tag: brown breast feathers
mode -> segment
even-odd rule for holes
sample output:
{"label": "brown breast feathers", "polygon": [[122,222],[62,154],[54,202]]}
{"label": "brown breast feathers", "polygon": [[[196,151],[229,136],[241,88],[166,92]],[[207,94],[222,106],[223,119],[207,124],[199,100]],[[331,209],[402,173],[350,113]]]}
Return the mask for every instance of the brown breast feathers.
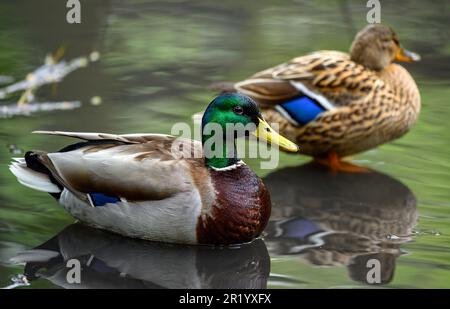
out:
{"label": "brown breast feathers", "polygon": [[197,236],[199,243],[212,244],[228,244],[249,242],[261,234],[265,227],[270,216],[271,206],[270,196],[268,191],[262,181],[249,167],[243,165],[233,169],[224,171],[210,170],[211,181],[215,190],[216,198],[211,208],[211,212],[200,217],[197,224]]}

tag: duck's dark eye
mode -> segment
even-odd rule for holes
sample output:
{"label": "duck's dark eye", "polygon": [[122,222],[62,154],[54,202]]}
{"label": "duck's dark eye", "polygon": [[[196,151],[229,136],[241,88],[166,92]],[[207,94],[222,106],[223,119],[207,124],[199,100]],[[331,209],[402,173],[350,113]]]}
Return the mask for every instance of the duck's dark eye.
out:
{"label": "duck's dark eye", "polygon": [[238,115],[242,115],[244,111],[242,107],[240,106],[237,106],[233,107],[233,112]]}

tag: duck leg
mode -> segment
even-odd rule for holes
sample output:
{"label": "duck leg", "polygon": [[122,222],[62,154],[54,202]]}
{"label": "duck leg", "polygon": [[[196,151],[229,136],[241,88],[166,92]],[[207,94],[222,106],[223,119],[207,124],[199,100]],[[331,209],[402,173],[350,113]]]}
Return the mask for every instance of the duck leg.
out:
{"label": "duck leg", "polygon": [[314,161],[321,165],[329,167],[333,173],[341,172],[352,173],[366,173],[370,171],[368,168],[363,167],[341,160],[342,159],[333,151],[329,153],[327,157],[314,157]]}

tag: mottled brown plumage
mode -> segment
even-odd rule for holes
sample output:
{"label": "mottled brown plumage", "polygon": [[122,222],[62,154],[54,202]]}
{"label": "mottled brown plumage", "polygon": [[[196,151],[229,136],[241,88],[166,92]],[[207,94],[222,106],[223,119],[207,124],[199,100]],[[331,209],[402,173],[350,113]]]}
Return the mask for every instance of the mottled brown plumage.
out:
{"label": "mottled brown plumage", "polygon": [[[234,89],[250,96],[260,103],[264,117],[269,122],[279,124],[281,133],[301,146],[300,153],[322,158],[332,152],[341,157],[361,152],[400,137],[410,130],[416,121],[420,111],[420,95],[414,80],[404,68],[397,64],[391,63],[395,60],[414,61],[419,59],[418,55],[403,50],[399,45],[397,35],[388,27],[381,25],[370,25],[358,33],[352,45],[351,54],[334,51],[320,51],[295,58],[287,62],[260,72],[243,81],[234,84]],[[275,109],[276,105],[302,95],[309,95],[304,88],[309,92],[324,97],[333,107],[320,114],[313,120],[303,125],[295,125]]]}

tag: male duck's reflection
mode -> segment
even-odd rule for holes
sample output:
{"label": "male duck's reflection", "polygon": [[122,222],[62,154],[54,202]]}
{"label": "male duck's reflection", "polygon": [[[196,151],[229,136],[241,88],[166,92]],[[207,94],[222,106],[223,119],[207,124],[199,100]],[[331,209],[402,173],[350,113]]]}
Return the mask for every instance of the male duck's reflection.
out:
{"label": "male duck's reflection", "polygon": [[[28,279],[44,278],[57,285],[68,288],[266,288],[267,280],[270,270],[270,259],[264,242],[260,239],[248,244],[237,247],[226,248],[202,246],[185,246],[169,245],[132,239],[88,227],[81,224],[74,224],[66,228],[52,239],[32,250],[25,252],[13,259],[17,263],[25,263],[25,274]],[[74,258],[78,259],[81,263],[81,284],[68,284],[66,277],[68,272],[71,268],[66,267],[67,261]]]}
{"label": "male duck's reflection", "polygon": [[302,166],[282,169],[267,176],[264,181],[270,190],[273,204],[271,220],[267,229],[266,243],[271,253],[283,255],[294,253],[314,265],[327,266],[343,265],[347,267],[351,278],[355,281],[367,283],[367,274],[370,269],[367,264],[370,259],[377,259],[380,263],[380,284],[389,283],[393,277],[396,260],[402,253],[399,245],[408,241],[417,220],[416,199],[408,187],[391,177],[374,171],[367,173],[341,173],[333,175],[327,170],[313,163]]}

